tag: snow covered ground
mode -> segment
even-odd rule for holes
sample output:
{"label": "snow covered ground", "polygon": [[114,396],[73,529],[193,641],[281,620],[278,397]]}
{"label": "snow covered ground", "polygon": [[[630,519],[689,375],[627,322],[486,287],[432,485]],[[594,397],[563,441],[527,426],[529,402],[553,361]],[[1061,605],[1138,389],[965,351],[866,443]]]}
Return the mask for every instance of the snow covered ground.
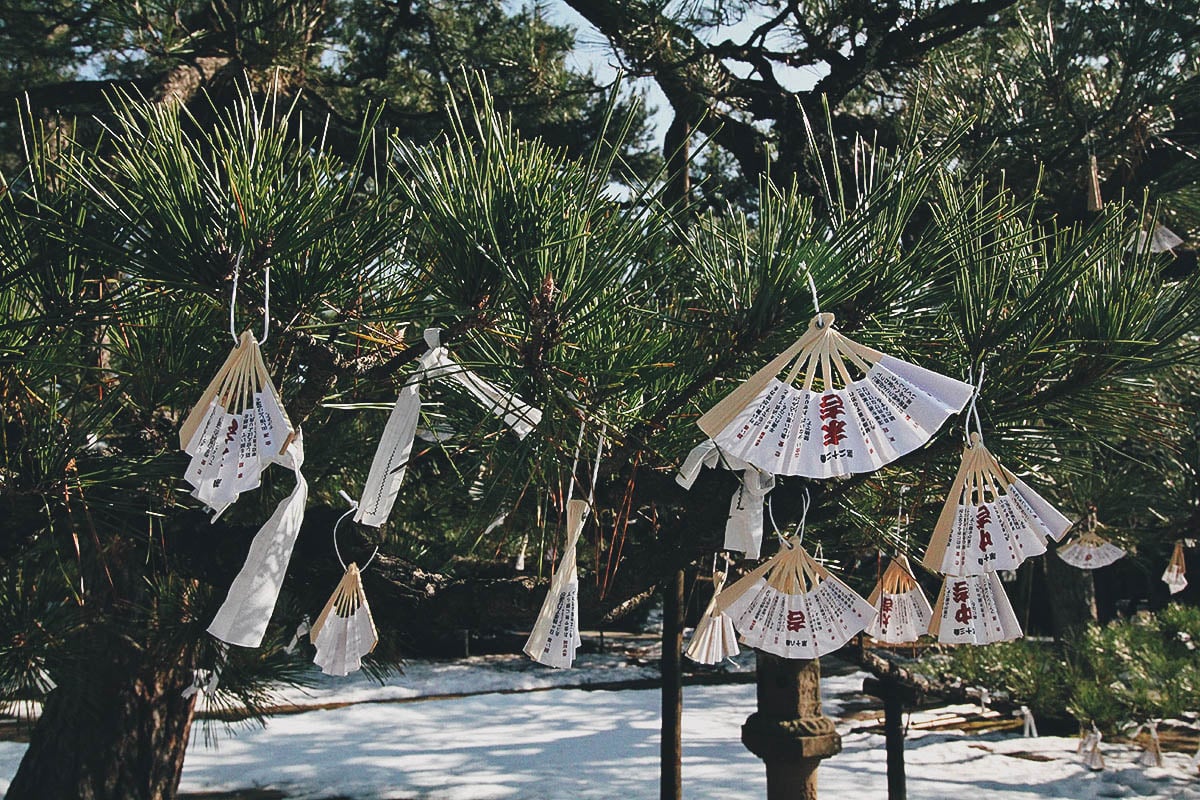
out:
{"label": "snow covered ground", "polygon": [[[265,729],[243,725],[230,732],[222,725],[197,728],[185,765],[182,790],[186,793],[268,788],[285,792],[288,797],[411,800],[543,800],[620,797],[624,800],[657,798],[659,694],[656,690],[612,691],[546,687],[654,676],[654,668],[629,666],[614,657],[586,656],[579,671],[554,671],[537,667],[518,657],[490,656],[455,662],[417,662],[382,687],[363,678],[324,680],[316,690],[289,690],[286,700],[303,706],[351,701],[348,706],[273,717]],[[1104,744],[1107,771],[1091,773],[1078,762],[1075,739],[1048,737],[1026,740],[1014,734],[969,735],[912,731],[906,745],[909,796],[921,800],[952,800],[983,795],[1009,800],[1119,798],[1200,799],[1200,782],[1185,756],[1168,752],[1164,769],[1136,766],[1137,748]],[[745,684],[685,688],[683,789],[689,800],[765,797],[763,765],[739,744],[740,725],[754,706],[754,686]],[[848,732],[855,723],[839,719],[845,752],[823,763],[819,773],[821,795],[829,798],[886,797],[882,735]],[[862,673],[827,676],[823,682],[826,712],[836,720],[861,687]],[[25,746],[0,742],[0,788],[6,788]],[[434,699],[437,695],[483,691],[472,696]]]}

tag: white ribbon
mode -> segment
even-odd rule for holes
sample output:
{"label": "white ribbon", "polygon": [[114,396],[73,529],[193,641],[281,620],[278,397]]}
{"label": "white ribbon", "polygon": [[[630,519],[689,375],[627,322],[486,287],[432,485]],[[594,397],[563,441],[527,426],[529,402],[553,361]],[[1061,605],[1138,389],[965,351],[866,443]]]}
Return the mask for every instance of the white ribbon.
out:
{"label": "white ribbon", "polygon": [[675,481],[689,491],[702,467],[715,468],[719,463],[733,471],[740,471],[742,475],[738,491],[732,496],[725,534],[724,549],[742,552],[749,558],[755,559],[759,557],[764,526],[764,498],[775,486],[775,476],[739,459],[723,455],[713,440],[705,440],[691,450],[681,466]]}
{"label": "white ribbon", "polygon": [[411,454],[421,407],[420,383],[443,376],[452,378],[477,399],[484,408],[504,420],[519,438],[524,438],[541,419],[541,411],[523,402],[513,394],[504,392],[455,362],[440,343],[440,329],[430,328],[423,333],[428,350],[420,359],[418,368],[406,381],[393,408],[375,453],[354,521],[377,527],[386,521],[398,495]]}
{"label": "white ribbon", "polygon": [[1035,738],[1039,736],[1034,717],[1029,707],[1025,705],[1021,705],[1018,711],[1014,712],[1013,716],[1022,718],[1024,723],[1023,728],[1023,736],[1026,738]]}
{"label": "white ribbon", "polygon": [[280,502],[273,514],[253,538],[245,563],[229,588],[226,599],[207,630],[214,637],[229,644],[253,648],[260,646],[279,594],[303,519],[309,486],[300,471],[304,460],[303,434],[298,427],[295,435],[278,459],[279,463],[293,471],[296,478],[296,485],[292,493]]}

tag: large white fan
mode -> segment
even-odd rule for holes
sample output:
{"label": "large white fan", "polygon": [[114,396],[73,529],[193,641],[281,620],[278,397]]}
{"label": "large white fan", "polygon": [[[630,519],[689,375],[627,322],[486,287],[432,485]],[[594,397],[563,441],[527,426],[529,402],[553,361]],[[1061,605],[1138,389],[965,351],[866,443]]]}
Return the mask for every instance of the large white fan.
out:
{"label": "large white fan", "polygon": [[935,613],[928,632],[937,636],[940,642],[951,644],[986,644],[1020,638],[1023,634],[996,572],[989,572],[983,575],[959,576],[946,576],[935,606]]}
{"label": "large white fan", "polygon": [[974,431],[963,453],[961,465],[938,520],[923,560],[925,567],[947,575],[975,575],[998,570],[1013,570],[1028,557],[1044,553],[1046,537],[1061,540],[1072,523],[1022,481],[1001,465],[983,444],[981,436]]}
{"label": "large white fan", "polygon": [[838,649],[868,625],[875,613],[874,608],[808,554],[801,545],[797,537],[791,537],[776,555],[723,591],[717,600],[716,609],[728,614],[747,645],[785,658],[812,659]]}
{"label": "large white fan", "polygon": [[567,543],[558,566],[552,576],[548,593],[524,649],[525,653],[537,662],[556,668],[566,668],[572,665],[576,650],[580,645],[578,610],[578,578],[576,562],[576,547],[582,531],[588,508],[587,501],[573,499],[567,502]]}
{"label": "large white fan", "polygon": [[316,649],[314,661],[327,675],[344,676],[361,668],[361,658],[370,653],[378,642],[377,633],[364,592],[360,572],[353,561],[347,567],[343,577],[310,631],[310,638]]}
{"label": "large white fan", "polygon": [[278,460],[294,433],[277,391],[264,364],[258,342],[248,329],[241,337],[184,422],[179,433],[181,448],[192,457],[185,474],[187,481],[194,487],[193,496],[218,513],[236,501],[241,492],[258,488],[262,470]]}
{"label": "large white fan", "polygon": [[867,634],[878,641],[894,644],[914,642],[927,632],[932,618],[932,609],[912,571],[906,556],[902,554],[891,560],[868,600],[878,614],[866,629]]}
{"label": "large white fan", "polygon": [[[818,314],[800,339],[707,412],[697,421],[701,429],[730,455],[770,473],[825,478],[874,471],[925,444],[951,414],[961,411],[974,390],[970,385],[886,355],[848,339],[833,329],[833,314]],[[792,364],[783,380],[776,377]]]}
{"label": "large white fan", "polygon": [[698,663],[711,665],[719,663],[725,659],[739,654],[735,630],[731,618],[717,608],[718,600],[727,577],[727,572],[719,572],[714,569],[713,576],[714,594],[692,635],[686,653],[689,658]]}

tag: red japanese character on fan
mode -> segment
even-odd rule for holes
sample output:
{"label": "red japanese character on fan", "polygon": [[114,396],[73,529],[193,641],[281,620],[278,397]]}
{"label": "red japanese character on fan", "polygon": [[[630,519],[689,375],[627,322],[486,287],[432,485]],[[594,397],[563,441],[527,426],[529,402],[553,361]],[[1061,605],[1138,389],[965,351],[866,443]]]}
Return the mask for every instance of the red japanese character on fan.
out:
{"label": "red japanese character on fan", "polygon": [[823,446],[835,446],[846,438],[845,431],[846,425],[845,421],[838,418],[845,414],[844,402],[840,396],[835,394],[828,394],[823,396],[820,402],[819,417],[825,423],[821,426],[824,433]]}
{"label": "red japanese character on fan", "polygon": [[798,610],[793,610],[787,612],[787,618],[786,627],[788,631],[799,631],[804,627],[805,621],[805,617],[803,612]]}
{"label": "red japanese character on fan", "polygon": [[987,530],[986,526],[991,520],[991,511],[985,506],[980,506],[976,516],[976,523],[980,536],[980,551],[986,551],[993,543],[991,535]]}

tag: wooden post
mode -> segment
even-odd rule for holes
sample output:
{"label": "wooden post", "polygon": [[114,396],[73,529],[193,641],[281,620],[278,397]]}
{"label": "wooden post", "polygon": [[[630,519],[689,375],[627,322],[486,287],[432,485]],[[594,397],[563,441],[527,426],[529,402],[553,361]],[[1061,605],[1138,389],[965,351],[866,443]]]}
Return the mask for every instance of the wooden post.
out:
{"label": "wooden post", "polygon": [[662,713],[660,759],[661,764],[660,793],[661,800],[682,800],[681,772],[682,672],[682,634],[684,618],[684,570],[677,570],[663,583],[663,620],[661,665],[662,681]]}
{"label": "wooden post", "polygon": [[757,652],[757,711],[748,718],[742,729],[742,741],[747,748],[764,761],[767,773],[767,800],[817,800],[816,769],[822,759],[841,751],[841,739],[832,722],[821,710],[819,661],[792,660]]}
{"label": "wooden post", "polygon": [[906,800],[906,782],[904,749],[903,709],[906,704],[915,705],[920,698],[920,693],[913,687],[907,685],[890,675],[884,675],[877,678],[868,678],[864,680],[863,689],[864,693],[883,700],[885,716],[884,720],[887,766],[888,800]]}

